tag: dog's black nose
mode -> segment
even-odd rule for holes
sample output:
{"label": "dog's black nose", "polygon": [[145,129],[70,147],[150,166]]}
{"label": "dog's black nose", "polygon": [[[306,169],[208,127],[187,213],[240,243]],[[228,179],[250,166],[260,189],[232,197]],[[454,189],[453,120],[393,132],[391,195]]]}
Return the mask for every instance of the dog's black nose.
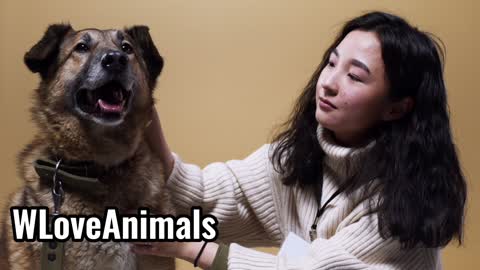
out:
{"label": "dog's black nose", "polygon": [[101,62],[103,67],[108,70],[111,71],[115,72],[119,72],[123,71],[126,67],[128,63],[128,59],[126,54],[122,52],[116,51],[110,51],[103,55],[102,58]]}

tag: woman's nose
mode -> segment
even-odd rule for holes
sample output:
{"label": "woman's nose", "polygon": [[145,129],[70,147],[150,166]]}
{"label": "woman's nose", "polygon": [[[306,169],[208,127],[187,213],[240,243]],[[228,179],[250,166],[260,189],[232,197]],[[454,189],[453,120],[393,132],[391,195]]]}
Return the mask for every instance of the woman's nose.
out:
{"label": "woman's nose", "polygon": [[338,91],[337,76],[334,71],[333,71],[328,74],[327,75],[321,83],[322,88],[323,88],[325,93],[323,94],[326,96],[336,96],[338,93]]}

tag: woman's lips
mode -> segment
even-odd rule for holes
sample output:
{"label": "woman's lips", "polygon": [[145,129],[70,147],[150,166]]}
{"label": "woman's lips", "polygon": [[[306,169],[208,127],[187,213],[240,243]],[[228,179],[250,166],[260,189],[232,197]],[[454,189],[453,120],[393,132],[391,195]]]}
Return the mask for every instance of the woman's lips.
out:
{"label": "woman's lips", "polygon": [[322,109],[326,110],[330,110],[337,109],[337,108],[334,104],[327,100],[321,97],[319,97],[319,105]]}

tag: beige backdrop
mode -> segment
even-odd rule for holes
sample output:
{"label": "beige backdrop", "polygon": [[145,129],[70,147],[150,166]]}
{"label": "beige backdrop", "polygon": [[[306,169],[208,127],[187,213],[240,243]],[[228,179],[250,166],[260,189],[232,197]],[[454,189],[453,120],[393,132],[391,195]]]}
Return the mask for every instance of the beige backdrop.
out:
{"label": "beige backdrop", "polygon": [[[88,27],[115,28],[136,24],[145,24],[150,26],[153,37],[167,63],[156,90],[157,104],[172,149],[182,155],[185,160],[204,165],[213,161],[243,157],[270,139],[274,126],[285,119],[290,110],[292,103],[320,60],[322,54],[344,21],[365,11],[379,9],[393,12],[405,17],[416,25],[439,36],[446,43],[447,53],[446,75],[453,128],[463,167],[469,182],[469,201],[466,222],[465,244],[462,248],[455,245],[446,248],[443,258],[445,269],[479,269],[473,258],[480,254],[480,233],[477,228],[480,224],[478,179],[480,172],[475,156],[478,152],[480,129],[476,117],[480,111],[478,103],[480,96],[478,86],[479,46],[479,5],[473,1],[298,1],[262,0],[212,1],[185,0],[179,1],[44,1],[0,0],[0,116],[1,122],[0,159],[1,179],[0,202],[4,203],[8,194],[22,184],[16,175],[15,160],[17,154],[37,131],[31,122],[29,112],[30,96],[38,81],[37,76],[30,73],[23,64],[23,55],[41,36],[49,23],[70,22],[77,29]],[[180,269],[192,269],[186,264],[180,264]]]}

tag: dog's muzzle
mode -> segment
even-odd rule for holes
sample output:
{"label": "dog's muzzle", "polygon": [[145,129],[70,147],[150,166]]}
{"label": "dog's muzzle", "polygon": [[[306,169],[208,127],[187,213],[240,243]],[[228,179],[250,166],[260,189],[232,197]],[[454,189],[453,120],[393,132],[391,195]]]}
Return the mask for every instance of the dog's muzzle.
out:
{"label": "dog's muzzle", "polygon": [[[96,74],[104,74],[86,84],[80,87],[74,94],[74,105],[75,109],[82,117],[102,125],[107,125],[111,126],[116,125],[122,122],[124,117],[128,112],[133,94],[131,88],[131,84],[124,82],[129,76],[126,75],[128,64],[128,58],[125,53],[118,51],[107,51],[101,58],[99,65],[102,71]],[[111,78],[104,82],[105,78]]]}
{"label": "dog's muzzle", "polygon": [[122,85],[116,82],[112,81],[100,87],[95,89],[90,89],[82,88],[76,93],[78,107],[84,112],[89,114],[93,114],[97,116],[107,116],[110,114],[120,114],[124,111],[127,102],[130,96],[130,92],[123,88]]}

